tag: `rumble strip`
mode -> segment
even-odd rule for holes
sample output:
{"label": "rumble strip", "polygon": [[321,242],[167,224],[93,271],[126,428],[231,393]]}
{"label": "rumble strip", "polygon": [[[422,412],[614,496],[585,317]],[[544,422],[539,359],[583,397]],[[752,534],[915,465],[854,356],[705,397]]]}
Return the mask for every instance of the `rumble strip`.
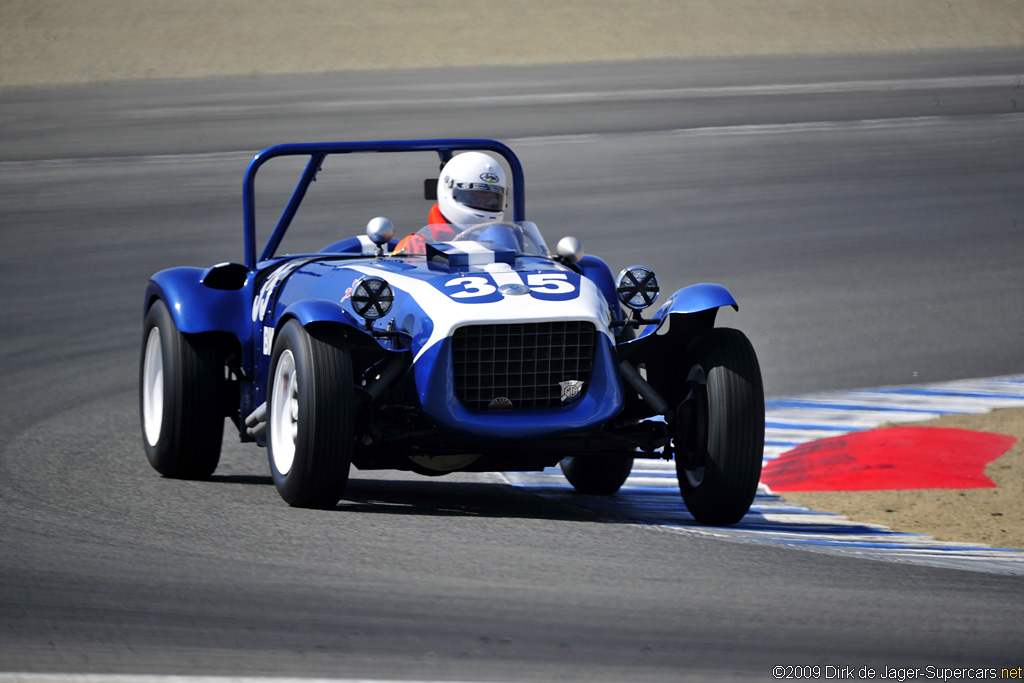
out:
{"label": "rumble strip", "polygon": [[[783,500],[762,484],[749,513],[736,526],[716,528],[698,525],[686,510],[679,495],[673,463],[659,460],[637,459],[631,475],[619,493],[614,497],[585,496],[575,493],[556,467],[540,473],[505,473],[511,483],[549,499],[592,510],[609,520],[648,524],[676,533],[708,535],[736,541],[779,544],[803,549],[901,562],[1024,576],[1024,551],[996,548],[978,544],[942,542],[925,535],[895,532],[883,526],[856,522],[839,515],[817,511]],[[876,428],[880,425],[924,421],[948,414],[982,414],[998,408],[1024,407],[1024,376],[1019,376],[867,390],[832,392],[766,401],[765,464],[797,446],[817,440]]]}

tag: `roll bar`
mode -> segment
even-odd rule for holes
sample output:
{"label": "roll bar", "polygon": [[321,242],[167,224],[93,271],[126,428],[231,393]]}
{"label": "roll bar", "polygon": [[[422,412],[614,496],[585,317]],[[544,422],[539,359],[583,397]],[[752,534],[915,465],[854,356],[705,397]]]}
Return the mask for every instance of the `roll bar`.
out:
{"label": "roll bar", "polygon": [[[408,140],[283,144],[270,147],[258,153],[249,164],[244,177],[243,196],[245,265],[250,270],[255,270],[259,262],[270,258],[274,255],[290,225],[310,185],[315,179],[326,157],[336,154],[432,151],[437,153],[443,165],[454,152],[472,150],[493,152],[503,157],[509,165],[513,183],[513,221],[525,221],[524,175],[519,159],[508,146],[491,139],[433,139],[429,140]],[[255,178],[260,167],[269,160],[280,156],[308,156],[309,159],[295,188],[259,258],[256,253]]]}

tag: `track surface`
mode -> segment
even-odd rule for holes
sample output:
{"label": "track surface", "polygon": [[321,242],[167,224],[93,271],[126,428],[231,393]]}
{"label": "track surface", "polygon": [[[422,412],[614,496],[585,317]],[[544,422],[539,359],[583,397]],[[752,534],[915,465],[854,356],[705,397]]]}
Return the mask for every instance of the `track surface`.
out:
{"label": "track surface", "polygon": [[[257,149],[282,141],[464,135],[499,137],[520,152],[527,170],[528,210],[551,241],[571,232],[616,269],[641,261],[656,268],[667,290],[698,281],[722,282],[742,304],[719,321],[747,332],[760,354],[769,395],[1020,373],[1024,223],[1022,54],[744,61],[381,74],[6,91],[0,99],[0,260],[5,304],[0,322],[0,429],[0,670],[522,680],[634,680],[768,678],[777,664],[1018,666],[1024,587],[1019,578],[875,562],[609,523],[594,513],[512,490],[495,476],[456,476],[435,480],[359,472],[338,511],[314,512],[287,509],[270,484],[264,452],[227,441],[221,468],[207,484],[162,480],[146,465],[139,442],[135,390],[143,283],[158,268],[240,259],[240,174]],[[354,232],[380,212],[381,176],[352,174],[345,189],[375,199],[319,207],[337,223],[310,236],[321,243]],[[391,166],[400,194],[415,191],[420,169]],[[427,205],[387,212],[397,224],[417,228]]]}

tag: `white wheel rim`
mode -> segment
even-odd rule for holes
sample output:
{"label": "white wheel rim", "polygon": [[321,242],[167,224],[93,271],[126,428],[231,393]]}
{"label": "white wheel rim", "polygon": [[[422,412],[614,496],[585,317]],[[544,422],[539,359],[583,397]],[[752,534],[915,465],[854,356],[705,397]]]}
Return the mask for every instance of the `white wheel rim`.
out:
{"label": "white wheel rim", "polygon": [[151,446],[156,446],[159,439],[163,420],[164,386],[164,372],[162,354],[162,346],[159,328],[154,326],[150,331],[147,339],[143,369],[142,390],[144,432],[147,443]]}
{"label": "white wheel rim", "polygon": [[271,403],[269,413],[269,426],[271,454],[275,468],[282,475],[287,475],[292,467],[295,455],[295,444],[297,436],[298,408],[298,395],[297,374],[294,357],[291,351],[286,348],[279,357],[274,376]]}

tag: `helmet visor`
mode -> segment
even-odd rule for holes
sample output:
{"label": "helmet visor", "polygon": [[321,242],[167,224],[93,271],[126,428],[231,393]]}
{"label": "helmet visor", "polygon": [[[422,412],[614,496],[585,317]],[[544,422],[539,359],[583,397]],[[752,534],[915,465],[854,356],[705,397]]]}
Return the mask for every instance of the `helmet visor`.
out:
{"label": "helmet visor", "polygon": [[499,212],[504,210],[505,202],[505,191],[503,187],[479,183],[471,183],[469,184],[460,184],[453,188],[453,199],[457,202],[471,208],[489,212]]}

